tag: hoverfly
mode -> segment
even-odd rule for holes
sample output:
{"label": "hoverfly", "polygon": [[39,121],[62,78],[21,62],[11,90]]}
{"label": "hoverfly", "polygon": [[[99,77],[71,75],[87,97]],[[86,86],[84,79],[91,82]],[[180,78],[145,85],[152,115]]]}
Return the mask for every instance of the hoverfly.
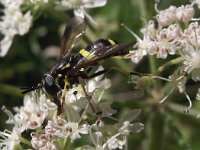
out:
{"label": "hoverfly", "polygon": [[98,62],[107,58],[115,56],[120,56],[128,54],[128,50],[124,50],[131,45],[129,44],[117,44],[111,40],[100,39],[89,45],[84,49],[80,50],[77,54],[72,53],[71,51],[75,45],[79,42],[85,31],[86,25],[83,19],[79,17],[76,17],[71,19],[65,28],[61,44],[60,56],[58,62],[49,72],[44,74],[41,82],[34,86],[26,88],[21,88],[25,91],[21,92],[24,94],[28,92],[33,91],[40,88],[43,88],[49,96],[53,98],[54,102],[58,106],[57,113],[59,116],[62,112],[62,104],[60,100],[60,96],[66,84],[66,89],[70,89],[74,85],[80,83],[79,78],[86,79],[93,78],[102,74],[108,70],[103,70],[95,73],[90,76],[88,75],[94,66],[98,65]]}

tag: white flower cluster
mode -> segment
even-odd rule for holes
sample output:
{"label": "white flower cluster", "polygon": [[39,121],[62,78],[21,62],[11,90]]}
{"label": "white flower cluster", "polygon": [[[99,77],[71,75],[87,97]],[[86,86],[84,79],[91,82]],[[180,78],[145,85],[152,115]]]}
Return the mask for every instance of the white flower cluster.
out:
{"label": "white flower cluster", "polygon": [[183,5],[179,7],[178,8],[174,6],[171,6],[167,9],[160,11],[158,11],[158,16],[157,14],[156,19],[161,26],[167,26],[172,24],[176,22],[177,21],[183,21],[185,23],[189,22],[193,17],[194,15],[194,9],[192,5],[187,5],[185,6]]}
{"label": "white flower cluster", "polygon": [[4,36],[0,43],[1,45],[0,53],[0,57],[2,57],[6,55],[12,43],[13,39],[15,35],[23,35],[28,32],[32,22],[32,17],[30,13],[30,11],[28,11],[25,13],[22,12],[21,8],[22,4],[23,6],[24,0],[1,0],[0,2],[4,7],[4,9],[2,10],[4,14],[1,18],[0,25],[0,31]]}
{"label": "white flower cluster", "polygon": [[180,26],[177,24],[173,24],[166,28],[163,28],[163,29],[159,26],[155,28],[155,26],[160,25],[156,23],[158,22],[153,21],[149,21],[148,26],[142,29],[143,36],[143,40],[138,37],[137,38],[137,42],[134,47],[135,50],[131,52],[132,54],[132,61],[135,63],[139,63],[140,60],[145,56],[149,54],[150,55],[156,55],[158,59],[159,58],[165,59],[169,55],[175,55],[178,50],[180,49],[181,45],[181,41],[182,39],[181,34],[182,32]]}
{"label": "white flower cluster", "polygon": [[[85,150],[93,150],[98,149],[103,150],[122,149],[123,149],[127,142],[127,137],[125,137],[131,133],[136,133],[140,132],[144,128],[143,124],[139,123],[133,123],[135,124],[130,123],[141,113],[141,110],[139,109],[135,109],[127,114],[117,123],[112,126],[112,128],[108,125],[104,124],[103,122],[99,122],[95,124],[91,125],[89,131],[91,139],[94,145],[95,146],[91,146],[87,145],[82,148]],[[106,137],[106,133],[108,132],[113,133],[113,132],[116,133],[109,137]]]}
{"label": "white flower cluster", "polygon": [[81,17],[84,18],[84,16],[88,17],[89,19],[93,19],[86,13],[85,8],[90,8],[101,7],[105,5],[106,5],[107,1],[108,0],[60,0],[62,1],[58,2],[56,8],[59,10],[63,10],[74,9],[74,12],[75,16]]}
{"label": "white flower cluster", "polygon": [[157,75],[152,75],[152,79],[159,79],[164,80],[172,84],[172,88],[168,94],[159,102],[163,102],[170,95],[174,89],[178,89],[180,93],[184,93],[186,97],[189,102],[189,107],[186,109],[188,110],[191,108],[192,104],[189,96],[186,92],[186,86],[187,81],[190,76],[186,76],[191,74],[192,80],[196,82],[200,81],[200,26],[198,22],[195,22],[196,18],[193,18],[195,13],[194,4],[200,5],[199,1],[193,1],[192,4],[178,7],[172,6],[166,9],[161,11],[157,9],[157,14],[154,20],[150,20],[146,26],[141,31],[143,38],[138,37],[135,33],[128,29],[131,33],[136,39],[137,41],[133,48],[134,49],[131,53],[131,58],[134,63],[139,63],[144,56],[150,55],[154,55],[158,58],[166,59],[170,55],[174,55],[179,58],[180,61],[176,62],[182,64],[176,69],[174,73],[167,78],[161,77]]}
{"label": "white flower cluster", "polygon": [[[102,98],[104,91],[110,87],[111,83],[109,79],[103,79],[103,76],[98,76],[88,82],[85,86],[85,92],[79,84],[75,86],[67,92],[63,108],[64,108],[64,112],[59,116],[57,116],[57,106],[47,98],[47,96],[40,91],[39,94],[35,91],[24,96],[24,106],[18,108],[14,108],[16,114],[14,115],[4,107],[2,109],[9,117],[7,123],[14,124],[13,132],[8,131],[0,132],[0,147],[3,149],[13,150],[21,142],[25,144],[29,143],[30,148],[41,150],[50,150],[65,149],[67,144],[82,138],[82,135],[87,135],[91,140],[94,146],[85,145],[81,148],[86,149],[86,147],[93,149],[123,149],[127,142],[126,135],[139,132],[143,129],[143,124],[139,123],[131,123],[141,112],[140,108],[135,110],[124,116],[119,120],[114,120],[115,123],[111,126],[103,122],[103,118],[107,117],[108,118],[113,119],[112,115],[116,113],[117,111],[111,108],[112,101],[103,100]],[[30,130],[31,143],[27,142],[23,135],[24,132]],[[112,127],[112,134],[109,132]]]}
{"label": "white flower cluster", "polygon": [[184,38],[184,46],[181,50],[181,55],[184,60],[184,62],[183,62],[185,66],[184,69],[184,71],[188,73],[192,73],[192,79],[195,81],[200,81],[200,39],[199,41],[200,35],[200,27],[198,23],[197,22],[193,22],[187,27],[189,28],[185,29],[183,34]]}
{"label": "white flower cluster", "polygon": [[[0,31],[4,36],[4,37],[0,42],[0,57],[4,57],[7,53],[12,44],[15,35],[20,35],[22,36],[28,32],[32,24],[32,20],[34,20],[34,16],[31,15],[32,10],[34,15],[35,12],[35,8],[37,8],[39,12],[39,10],[40,4],[45,4],[49,2],[48,0],[27,0],[29,1],[21,0],[0,0],[0,2],[3,6],[3,9],[0,10],[3,12],[3,16],[1,16],[0,25]],[[90,21],[94,23],[95,22],[92,18],[85,10],[85,9],[90,8],[100,7],[104,6],[107,2],[107,0],[67,0],[57,1],[55,0],[51,2],[53,2],[55,9],[62,10],[66,10],[73,9],[74,11],[75,16],[78,16],[83,18],[86,16]],[[35,7],[33,5],[34,3]],[[42,5],[40,6],[43,7]],[[26,10],[28,11],[23,11]]]}

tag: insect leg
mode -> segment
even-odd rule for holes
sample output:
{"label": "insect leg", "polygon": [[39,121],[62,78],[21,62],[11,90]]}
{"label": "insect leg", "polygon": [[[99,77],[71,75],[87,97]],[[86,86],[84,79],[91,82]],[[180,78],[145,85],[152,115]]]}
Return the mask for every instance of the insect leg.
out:
{"label": "insect leg", "polygon": [[65,82],[64,89],[60,97],[61,97],[62,102],[60,102],[61,104],[61,109],[63,113],[64,111],[64,106],[66,94],[68,85],[69,85],[69,83],[67,79],[64,79]]}
{"label": "insect leg", "polygon": [[105,73],[109,71],[108,69],[104,69],[104,70],[99,71],[89,76],[88,76],[85,74],[81,76],[83,79],[90,79],[96,77]]}
{"label": "insect leg", "polygon": [[80,83],[83,90],[85,94],[86,98],[87,99],[89,104],[91,108],[93,113],[96,113],[96,111],[94,107],[91,102],[91,98],[92,99],[90,95],[88,95],[83,82],[85,81],[80,77],[79,78],[79,83]]}
{"label": "insect leg", "polygon": [[102,70],[95,73],[89,76],[88,76],[85,74],[84,74],[80,76],[84,79],[90,79],[98,76],[103,74],[114,70],[121,73],[128,75],[131,74],[129,75],[133,75],[133,73],[131,72],[124,71],[119,69],[119,68],[112,67],[112,68]]}
{"label": "insect leg", "polygon": [[58,108],[57,109],[57,114],[58,116],[62,114],[63,113],[63,109],[60,101],[59,96],[53,98],[54,100],[55,105],[56,104]]}

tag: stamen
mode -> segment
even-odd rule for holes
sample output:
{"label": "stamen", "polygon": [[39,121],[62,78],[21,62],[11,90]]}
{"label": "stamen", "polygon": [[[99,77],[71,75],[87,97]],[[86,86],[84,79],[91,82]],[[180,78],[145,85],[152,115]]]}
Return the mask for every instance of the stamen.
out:
{"label": "stamen", "polygon": [[97,23],[84,9],[83,11],[84,15],[87,17],[89,21],[95,25],[97,25]]}
{"label": "stamen", "polygon": [[174,86],[169,92],[163,99],[159,101],[159,103],[163,103],[169,96],[173,91],[174,90]]}
{"label": "stamen", "polygon": [[[89,129],[89,133],[91,140],[94,145],[98,145],[98,143],[96,143],[96,141],[94,137],[93,138],[92,128],[95,128],[97,126],[94,124],[92,125],[91,125]],[[99,137],[100,137],[100,136],[99,135]]]}
{"label": "stamen", "polygon": [[152,78],[154,79],[158,79],[169,82],[172,81],[170,79],[158,76],[153,75]]}
{"label": "stamen", "polygon": [[160,0],[155,0],[154,8],[157,14],[158,13],[161,11],[158,9],[158,5],[160,2]]}
{"label": "stamen", "polygon": [[197,36],[196,29],[194,26],[193,28],[195,35],[195,49],[198,50],[199,49],[198,44],[198,40]]}
{"label": "stamen", "polygon": [[106,90],[103,90],[100,95],[97,101],[99,102],[101,99],[105,91]]}
{"label": "stamen", "polygon": [[189,96],[186,92],[183,92],[185,95],[189,103],[189,105],[186,109],[186,113],[188,113],[192,106],[192,104],[191,100]]}
{"label": "stamen", "polygon": [[104,149],[108,144],[109,142],[121,135],[120,131],[119,133],[116,134],[107,140],[107,142],[103,145]]}
{"label": "stamen", "polygon": [[141,37],[136,36],[138,35],[136,34],[128,27],[123,23],[121,23],[121,27],[122,26],[130,33],[135,37],[137,41],[141,42],[143,41],[139,38]]}
{"label": "stamen", "polygon": [[3,107],[1,108],[4,113],[8,115],[9,119],[13,120],[15,123],[15,119],[14,116],[11,111],[9,111],[5,106],[1,106]]}
{"label": "stamen", "polygon": [[175,80],[178,81],[185,77],[186,76],[180,76],[180,77]]}
{"label": "stamen", "polygon": [[200,21],[200,18],[192,18],[191,21]]}

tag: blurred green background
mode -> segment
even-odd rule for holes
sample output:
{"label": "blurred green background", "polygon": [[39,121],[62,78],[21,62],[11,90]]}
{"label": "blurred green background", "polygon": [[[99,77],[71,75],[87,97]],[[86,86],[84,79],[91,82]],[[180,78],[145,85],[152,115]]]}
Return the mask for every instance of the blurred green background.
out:
{"label": "blurred green background", "polygon": [[[199,102],[193,100],[193,106],[191,112],[187,115],[183,113],[184,107],[188,105],[187,101],[184,96],[179,94],[177,90],[165,103],[161,104],[149,98],[145,92],[143,96],[137,96],[141,91],[134,90],[134,84],[128,84],[129,76],[119,73],[111,72],[105,75],[112,80],[112,86],[107,93],[107,97],[116,100],[112,106],[119,111],[119,115],[123,115],[123,113],[135,108],[141,108],[143,112],[137,120],[145,125],[145,129],[141,132],[130,136],[128,145],[129,149],[166,150],[200,150],[200,120],[196,118],[200,108]],[[12,107],[23,105],[23,96],[21,93],[20,87],[35,85],[40,81],[43,74],[56,64],[57,60],[55,56],[59,53],[59,47],[62,35],[63,29],[69,18],[73,15],[73,11],[59,12],[47,5],[38,9],[32,26],[29,32],[24,36],[15,36],[13,44],[6,57],[0,59],[0,106],[4,105],[12,111]],[[134,37],[119,24],[124,23],[141,37],[140,29],[146,24],[141,18],[148,20],[152,19],[156,14],[153,0],[109,0],[107,6],[93,9],[87,11],[97,23],[97,27],[89,22],[86,33],[82,40],[74,51],[78,51],[79,49],[84,47],[91,42],[101,38],[110,38],[120,42],[135,41]],[[104,68],[117,67],[122,70],[131,71],[136,70],[142,72],[151,72],[150,58],[146,57],[139,65],[132,64],[130,60],[118,61],[109,60],[103,63]],[[158,7],[160,10],[168,8],[171,5],[180,6],[190,2],[186,0],[162,0]],[[2,131],[6,128],[11,128],[4,122],[9,118],[2,112],[0,112],[0,130]],[[191,82],[187,85],[189,95],[193,99],[198,85]],[[156,60],[158,65],[167,61],[165,60]],[[165,76],[170,75],[166,71]],[[53,52],[52,56],[48,56]]]}

